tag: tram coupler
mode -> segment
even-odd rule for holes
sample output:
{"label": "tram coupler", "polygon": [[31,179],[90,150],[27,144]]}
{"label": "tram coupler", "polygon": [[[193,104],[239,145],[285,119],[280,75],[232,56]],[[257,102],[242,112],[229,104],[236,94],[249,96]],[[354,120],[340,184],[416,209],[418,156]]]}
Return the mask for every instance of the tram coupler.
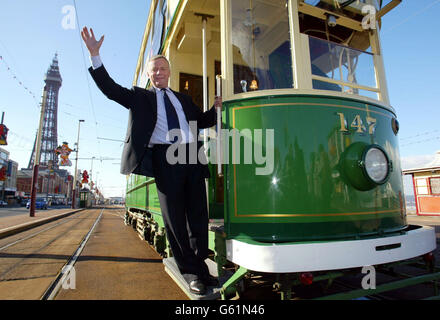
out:
{"label": "tram coupler", "polygon": [[226,300],[226,296],[228,296],[238,292],[236,286],[241,279],[248,273],[248,269],[247,269],[243,267],[239,267],[239,268],[223,285],[220,291],[221,297],[222,300]]}
{"label": "tram coupler", "polygon": [[276,279],[277,277],[277,281],[273,284],[273,289],[281,295],[281,300],[291,300],[292,296],[292,286],[293,280],[291,276],[291,274],[277,274]]}

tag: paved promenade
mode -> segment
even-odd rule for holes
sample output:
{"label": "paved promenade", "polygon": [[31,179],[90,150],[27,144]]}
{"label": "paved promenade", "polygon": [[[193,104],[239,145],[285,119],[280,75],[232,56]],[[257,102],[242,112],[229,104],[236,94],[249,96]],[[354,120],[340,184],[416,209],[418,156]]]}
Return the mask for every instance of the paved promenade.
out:
{"label": "paved promenade", "polygon": [[30,217],[29,210],[24,207],[0,208],[0,238],[9,235],[12,229],[24,228],[28,227],[32,225],[37,225],[42,223],[48,220],[56,219],[57,217],[61,217],[67,214],[78,211],[80,209],[73,209],[69,207],[65,206],[58,206],[45,210],[35,210],[35,217]]}

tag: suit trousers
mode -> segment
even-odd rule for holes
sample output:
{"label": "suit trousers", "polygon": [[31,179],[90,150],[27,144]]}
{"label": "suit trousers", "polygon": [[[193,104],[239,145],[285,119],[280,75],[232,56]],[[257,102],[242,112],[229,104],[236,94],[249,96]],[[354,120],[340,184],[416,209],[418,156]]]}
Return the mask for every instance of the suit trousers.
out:
{"label": "suit trousers", "polygon": [[[166,155],[169,145],[153,145],[152,160],[157,190],[168,239],[176,264],[187,282],[197,279],[206,279],[210,273],[204,260],[208,257],[208,214],[205,181],[201,164],[183,164],[179,163],[171,164],[167,161]],[[188,161],[189,143],[185,148]]]}

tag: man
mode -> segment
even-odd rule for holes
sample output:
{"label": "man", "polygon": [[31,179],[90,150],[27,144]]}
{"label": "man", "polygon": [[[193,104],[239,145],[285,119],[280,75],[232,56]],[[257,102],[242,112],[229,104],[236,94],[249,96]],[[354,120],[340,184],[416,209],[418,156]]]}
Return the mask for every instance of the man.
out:
{"label": "man", "polygon": [[[129,122],[121,162],[121,174],[135,173],[155,178],[162,213],[168,238],[173,255],[181,273],[189,284],[190,291],[197,294],[204,294],[207,286],[216,284],[217,280],[211,277],[204,261],[208,254],[208,217],[206,199],[205,178],[209,177],[209,169],[199,161],[195,164],[191,162],[171,164],[167,161],[167,150],[173,142],[167,134],[173,129],[182,131],[180,142],[185,144],[187,161],[191,150],[198,152],[202,144],[191,132],[192,131],[197,135],[198,129],[212,127],[216,122],[216,108],[221,108],[221,98],[216,99],[215,107],[203,113],[193,102],[189,96],[168,89],[168,82],[170,75],[170,64],[164,56],[159,55],[151,58],[147,65],[147,71],[152,87],[148,90],[134,86],[131,90],[119,85],[109,76],[100,59],[99,51],[104,39],[104,35],[97,42],[92,29],[84,27],[81,34],[91,56],[92,66],[89,70],[99,89],[110,99],[129,109]],[[197,130],[190,130],[189,121],[195,121]]]}

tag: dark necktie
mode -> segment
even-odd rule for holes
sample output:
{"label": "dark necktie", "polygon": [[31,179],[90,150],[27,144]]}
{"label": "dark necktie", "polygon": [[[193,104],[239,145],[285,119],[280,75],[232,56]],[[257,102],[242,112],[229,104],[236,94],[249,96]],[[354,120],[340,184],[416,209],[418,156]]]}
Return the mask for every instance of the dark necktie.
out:
{"label": "dark necktie", "polygon": [[[169,131],[173,129],[180,129],[180,127],[178,117],[176,111],[167,94],[166,89],[165,90],[164,88],[160,90],[163,92],[164,102],[167,118],[168,125],[168,129]],[[174,142],[173,143],[177,141],[177,137],[176,136],[172,142]]]}

